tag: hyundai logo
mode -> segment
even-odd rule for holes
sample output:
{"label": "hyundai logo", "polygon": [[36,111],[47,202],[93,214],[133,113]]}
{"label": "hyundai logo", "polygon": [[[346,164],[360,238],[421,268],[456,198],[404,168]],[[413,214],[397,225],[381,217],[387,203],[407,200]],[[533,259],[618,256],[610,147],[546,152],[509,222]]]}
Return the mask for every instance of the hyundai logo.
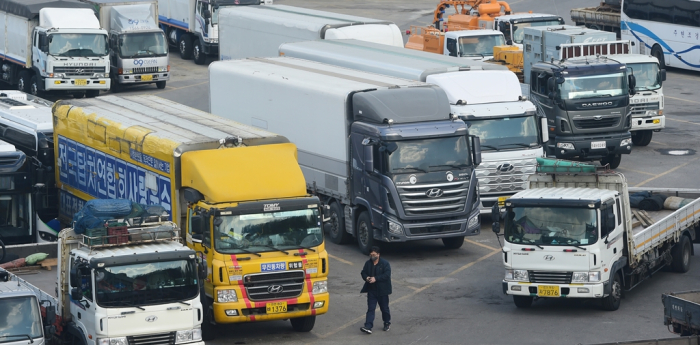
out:
{"label": "hyundai logo", "polygon": [[271,294],[278,294],[282,292],[283,291],[283,287],[280,285],[272,285],[268,287],[267,291]]}
{"label": "hyundai logo", "polygon": [[497,173],[505,173],[513,171],[515,167],[514,166],[514,165],[507,163],[503,163],[505,164],[498,165],[496,169],[497,169]]}
{"label": "hyundai logo", "polygon": [[544,258],[544,260],[549,261],[553,261],[555,259],[554,256],[550,255],[545,255]]}
{"label": "hyundai logo", "polygon": [[443,191],[441,189],[437,188],[431,188],[425,192],[426,196],[430,198],[437,198],[442,196],[443,195]]}
{"label": "hyundai logo", "polygon": [[598,115],[597,115],[592,118],[595,120],[601,120],[602,118],[602,116]]}
{"label": "hyundai logo", "polygon": [[74,71],[78,74],[82,74],[86,71],[83,69],[77,69]]}
{"label": "hyundai logo", "polygon": [[145,321],[146,320],[148,322],[153,322],[157,320],[158,319],[157,316],[153,315],[146,317]]}

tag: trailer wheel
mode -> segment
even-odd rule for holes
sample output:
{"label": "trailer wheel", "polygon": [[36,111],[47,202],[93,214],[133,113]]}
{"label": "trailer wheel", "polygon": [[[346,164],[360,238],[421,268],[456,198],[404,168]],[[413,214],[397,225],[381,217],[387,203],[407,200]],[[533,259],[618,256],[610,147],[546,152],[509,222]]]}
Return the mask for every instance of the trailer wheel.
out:
{"label": "trailer wheel", "polygon": [[192,46],[193,40],[191,35],[187,34],[183,34],[180,38],[178,45],[179,50],[181,58],[184,60],[188,60],[192,58],[192,53],[193,51]]}
{"label": "trailer wheel", "polygon": [[671,252],[672,256],[672,267],[675,272],[684,273],[688,272],[690,267],[690,260],[691,250],[689,238],[686,236],[682,236],[679,242],[673,247]]}
{"label": "trailer wheel", "polygon": [[618,168],[621,162],[621,155],[617,154],[618,155],[612,154],[600,160],[601,165],[605,166],[603,165],[609,164],[610,169],[614,169]]}
{"label": "trailer wheel", "polygon": [[367,211],[363,211],[358,217],[357,226],[357,237],[358,245],[360,250],[363,254],[368,255],[370,251],[371,247],[375,245],[375,241],[373,237],[373,229],[369,215]]}
{"label": "trailer wheel", "polygon": [[38,83],[39,83],[38,79],[36,75],[35,75],[31,77],[31,80],[29,86],[29,93],[30,93],[35,96],[38,96],[39,94],[39,90]]}
{"label": "trailer wheel", "polygon": [[534,298],[533,296],[523,296],[513,295],[513,300],[516,307],[521,308],[530,308],[533,302]]}
{"label": "trailer wheel", "polygon": [[31,74],[27,71],[22,71],[19,73],[18,84],[17,89],[22,92],[29,93],[29,86],[31,83]]}
{"label": "trailer wheel", "polygon": [[202,65],[206,64],[207,56],[204,52],[201,40],[198,39],[194,42],[193,47],[193,53],[192,53],[194,60],[195,64]]}
{"label": "trailer wheel", "polygon": [[315,316],[310,316],[295,318],[290,319],[291,324],[293,329],[297,332],[309,332],[314,328],[316,316]]}
{"label": "trailer wheel", "polygon": [[621,302],[622,292],[622,286],[620,276],[616,273],[612,282],[611,291],[610,295],[602,299],[602,306],[604,310],[609,311],[613,311],[618,310]]}
{"label": "trailer wheel", "polygon": [[665,63],[663,51],[661,47],[657,44],[655,45],[654,45],[651,51],[651,55],[655,57],[659,62],[659,68],[661,69],[665,69]]}
{"label": "trailer wheel", "polygon": [[464,236],[460,236],[458,237],[454,237],[442,238],[442,241],[444,245],[447,249],[457,249],[459,248],[463,245],[465,238]]}
{"label": "trailer wheel", "polygon": [[632,141],[635,146],[647,146],[651,141],[653,135],[653,131],[651,130],[644,130],[640,131],[637,131],[631,132]]}
{"label": "trailer wheel", "polygon": [[350,234],[346,231],[345,227],[344,214],[340,205],[340,204],[336,202],[332,202],[330,205],[330,226],[329,237],[330,241],[336,244],[345,244],[349,243],[352,239]]}

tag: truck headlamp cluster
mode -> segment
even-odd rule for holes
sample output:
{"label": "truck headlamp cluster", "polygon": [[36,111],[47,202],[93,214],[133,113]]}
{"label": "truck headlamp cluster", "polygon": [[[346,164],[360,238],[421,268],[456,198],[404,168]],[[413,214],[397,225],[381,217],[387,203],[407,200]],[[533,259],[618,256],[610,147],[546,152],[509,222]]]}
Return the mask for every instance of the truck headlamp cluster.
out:
{"label": "truck headlamp cluster", "polygon": [[127,345],[128,343],[126,337],[118,337],[116,338],[101,338],[97,339],[97,345]]}
{"label": "truck headlamp cluster", "polygon": [[470,218],[468,222],[467,227],[469,229],[473,228],[479,225],[479,214],[476,214]]}
{"label": "truck headlamp cluster", "polygon": [[318,281],[313,283],[313,289],[312,293],[315,294],[327,293],[328,292],[327,287],[327,281]]}
{"label": "truck headlamp cluster", "polygon": [[574,143],[557,143],[557,147],[561,149],[572,150],[576,149],[575,148],[573,144]]}
{"label": "truck headlamp cluster", "polygon": [[236,302],[238,301],[236,291],[231,289],[224,289],[220,290],[217,290],[217,301],[220,302]]}
{"label": "truck headlamp cluster", "polygon": [[574,283],[598,282],[600,281],[600,272],[574,272],[572,276],[572,278],[571,282]]}
{"label": "truck headlamp cluster", "polygon": [[505,275],[505,280],[510,281],[516,281],[529,282],[529,278],[528,271],[526,270],[506,270]]}
{"label": "truck headlamp cluster", "polygon": [[185,343],[195,341],[201,341],[202,339],[202,335],[201,328],[196,328],[194,329],[181,331],[177,331],[176,334],[176,344],[181,343]]}
{"label": "truck headlamp cluster", "polygon": [[630,138],[626,139],[621,140],[620,146],[627,146],[632,144],[632,139]]}
{"label": "truck headlamp cluster", "polygon": [[403,229],[401,225],[397,223],[390,221],[388,221],[388,230],[390,233],[399,234],[399,235],[403,233],[402,232]]}

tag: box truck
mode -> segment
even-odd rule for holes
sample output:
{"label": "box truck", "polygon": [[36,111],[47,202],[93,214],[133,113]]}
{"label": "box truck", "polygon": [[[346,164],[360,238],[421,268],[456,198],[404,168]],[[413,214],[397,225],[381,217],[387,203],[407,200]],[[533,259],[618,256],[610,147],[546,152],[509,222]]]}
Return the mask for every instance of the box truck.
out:
{"label": "box truck", "polygon": [[441,239],[447,248],[460,248],[466,236],[478,235],[480,231],[478,182],[474,171],[481,161],[478,138],[470,137],[465,123],[451,115],[446,93],[439,87],[425,83],[337,67],[306,60],[283,57],[214,62],[210,67],[210,105],[212,113],[283,134],[299,147],[299,163],[306,178],[307,189],[330,207],[331,226],[330,237],[335,243],[346,243],[355,235],[361,251],[366,254],[378,242],[399,242],[428,239]]}
{"label": "box truck", "polygon": [[59,92],[72,94],[79,98],[85,96],[92,97],[97,96],[101,90],[110,90],[109,69],[109,57],[107,41],[107,33],[101,26],[88,4],[74,0],[51,0],[27,2],[20,0],[0,0],[0,26],[4,27],[4,35],[0,36],[0,53],[2,68],[2,81],[15,86],[21,91],[36,95],[40,92]]}

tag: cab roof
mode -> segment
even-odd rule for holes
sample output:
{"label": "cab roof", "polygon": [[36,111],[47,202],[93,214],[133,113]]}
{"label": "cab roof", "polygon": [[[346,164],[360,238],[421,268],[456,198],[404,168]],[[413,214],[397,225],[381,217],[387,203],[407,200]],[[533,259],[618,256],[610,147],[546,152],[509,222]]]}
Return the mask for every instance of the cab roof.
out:
{"label": "cab roof", "polygon": [[524,190],[509,198],[510,200],[514,200],[536,199],[544,201],[551,201],[556,204],[558,201],[567,200],[585,201],[596,202],[601,202],[612,198],[619,194],[617,191],[604,189],[586,188],[568,188],[550,187],[548,188],[540,188]]}

